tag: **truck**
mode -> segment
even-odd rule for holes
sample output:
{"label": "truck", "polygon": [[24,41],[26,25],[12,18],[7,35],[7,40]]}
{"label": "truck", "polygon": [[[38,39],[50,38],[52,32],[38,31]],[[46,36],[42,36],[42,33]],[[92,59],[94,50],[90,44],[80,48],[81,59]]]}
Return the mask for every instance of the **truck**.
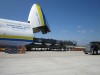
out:
{"label": "truck", "polygon": [[[100,53],[100,41],[93,41],[91,42],[84,47],[86,48],[82,51],[86,54],[93,54],[93,46],[95,45],[99,46],[98,47],[97,51],[98,49],[98,53]],[[95,50],[95,54],[98,54],[96,52]]]}

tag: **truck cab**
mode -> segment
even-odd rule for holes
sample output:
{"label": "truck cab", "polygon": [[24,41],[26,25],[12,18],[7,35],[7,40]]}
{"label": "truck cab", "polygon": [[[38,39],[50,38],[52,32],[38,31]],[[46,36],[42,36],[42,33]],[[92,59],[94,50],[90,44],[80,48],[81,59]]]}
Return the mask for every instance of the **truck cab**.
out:
{"label": "truck cab", "polygon": [[98,54],[100,51],[100,41],[93,41],[91,42],[87,45],[86,45],[84,50],[82,51],[86,54],[93,54],[93,46],[96,45],[98,46]]}

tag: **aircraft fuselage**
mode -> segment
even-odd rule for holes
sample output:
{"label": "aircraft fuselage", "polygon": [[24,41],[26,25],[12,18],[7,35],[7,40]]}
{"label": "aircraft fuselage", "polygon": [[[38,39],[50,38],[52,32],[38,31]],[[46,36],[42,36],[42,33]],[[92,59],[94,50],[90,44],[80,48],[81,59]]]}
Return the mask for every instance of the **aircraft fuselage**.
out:
{"label": "aircraft fuselage", "polygon": [[7,46],[21,46],[32,43],[33,41],[33,32],[32,28],[29,23],[25,22],[16,21],[3,19],[0,19],[0,46],[4,46],[2,45]]}

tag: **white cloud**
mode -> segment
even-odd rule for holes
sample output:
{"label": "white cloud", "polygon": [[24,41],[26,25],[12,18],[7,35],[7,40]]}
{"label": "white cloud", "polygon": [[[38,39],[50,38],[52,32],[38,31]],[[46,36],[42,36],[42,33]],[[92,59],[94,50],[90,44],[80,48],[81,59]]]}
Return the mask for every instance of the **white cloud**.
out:
{"label": "white cloud", "polygon": [[69,31],[65,30],[62,30],[63,33],[67,33]]}
{"label": "white cloud", "polygon": [[79,26],[76,28],[78,28],[77,32],[82,33],[86,33],[87,31],[81,28],[83,27],[81,25],[77,25]]}
{"label": "white cloud", "polygon": [[77,32],[82,33],[86,33],[88,31],[84,30],[77,30]]}
{"label": "white cloud", "polygon": [[81,33],[86,33],[87,31],[86,30],[82,30]]}
{"label": "white cloud", "polygon": [[88,30],[78,29],[77,32],[82,33],[93,33],[95,31],[93,30]]}
{"label": "white cloud", "polygon": [[88,29],[83,29],[82,25],[78,25],[77,28],[77,32],[84,34],[85,33],[93,33],[95,31],[91,29],[86,30]]}
{"label": "white cloud", "polygon": [[83,26],[79,25],[78,25],[77,29],[78,27],[79,29]]}
{"label": "white cloud", "polygon": [[81,32],[81,30],[77,30],[77,32]]}
{"label": "white cloud", "polygon": [[89,30],[90,33],[94,32],[94,30]]}

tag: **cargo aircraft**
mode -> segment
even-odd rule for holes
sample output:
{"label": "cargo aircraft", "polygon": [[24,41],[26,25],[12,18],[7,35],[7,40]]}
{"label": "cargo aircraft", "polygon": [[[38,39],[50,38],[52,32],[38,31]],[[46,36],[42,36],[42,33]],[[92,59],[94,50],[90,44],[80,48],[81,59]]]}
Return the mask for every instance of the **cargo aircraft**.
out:
{"label": "cargo aircraft", "polygon": [[34,42],[34,38],[33,34],[38,32],[42,32],[44,34],[49,33],[47,32],[51,32],[50,31],[47,20],[46,19],[42,9],[41,8],[38,4],[33,4],[32,8],[31,9],[29,14],[28,21],[26,22],[17,21],[4,19],[0,19],[0,46],[13,47],[22,46],[33,43]]}

